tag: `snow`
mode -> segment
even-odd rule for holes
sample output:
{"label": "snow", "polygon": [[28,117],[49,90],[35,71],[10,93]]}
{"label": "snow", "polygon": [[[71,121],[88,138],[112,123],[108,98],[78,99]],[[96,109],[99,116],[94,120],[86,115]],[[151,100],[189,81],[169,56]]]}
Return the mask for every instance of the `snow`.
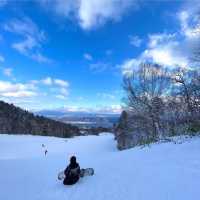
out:
{"label": "snow", "polygon": [[[138,147],[123,151],[116,150],[116,144],[111,134],[102,134],[99,136],[84,136],[67,139],[51,137],[33,136],[0,135],[0,200],[54,200],[58,199],[83,200],[148,200],[192,200],[199,199],[200,193],[199,187],[200,179],[200,138],[196,137],[186,139],[178,145],[173,142],[154,144],[144,148]],[[86,177],[80,180],[76,185],[70,186],[64,186],[57,178],[58,172],[64,169],[67,164],[69,157],[75,154],[82,168],[93,167],[95,170],[95,175],[91,177]],[[43,154],[46,148],[48,151],[47,155]],[[41,147],[43,143],[46,147]]]}

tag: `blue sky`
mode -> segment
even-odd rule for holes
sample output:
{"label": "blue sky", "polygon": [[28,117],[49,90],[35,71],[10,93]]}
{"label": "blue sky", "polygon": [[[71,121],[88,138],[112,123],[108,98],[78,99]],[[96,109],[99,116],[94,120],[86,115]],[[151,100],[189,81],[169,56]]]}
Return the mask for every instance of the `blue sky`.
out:
{"label": "blue sky", "polygon": [[152,61],[170,67],[179,65],[185,68],[189,66],[187,47],[195,42],[199,36],[194,35],[194,25],[197,21],[196,16],[198,1],[170,1],[116,0],[68,0],[14,1],[2,0],[0,4],[0,99],[17,105],[30,110],[51,109],[63,109],[75,111],[81,111],[120,112],[123,94],[121,83],[123,75],[127,75],[142,61]]}

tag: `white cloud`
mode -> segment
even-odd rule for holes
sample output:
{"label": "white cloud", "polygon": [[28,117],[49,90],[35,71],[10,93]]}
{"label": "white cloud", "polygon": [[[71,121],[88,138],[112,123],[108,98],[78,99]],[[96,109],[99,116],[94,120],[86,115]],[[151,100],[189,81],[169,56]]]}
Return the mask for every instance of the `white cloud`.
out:
{"label": "white cloud", "polygon": [[66,88],[61,88],[60,91],[61,94],[65,96],[66,96],[70,93],[69,92]]}
{"label": "white cloud", "polygon": [[68,87],[69,85],[69,83],[67,81],[59,79],[54,79],[54,84],[59,86],[62,87]]}
{"label": "white cloud", "polygon": [[68,99],[67,98],[69,94],[68,88],[64,87],[60,88],[59,90],[55,90],[60,94],[57,94],[55,97],[62,100]]}
{"label": "white cloud", "polygon": [[5,59],[1,54],[0,56],[0,62],[4,62],[5,60]]}
{"label": "white cloud", "polygon": [[36,96],[37,94],[33,89],[31,85],[27,84],[17,83],[13,83],[6,81],[0,81],[0,96],[5,97],[17,97],[15,98],[29,97]]}
{"label": "white cloud", "polygon": [[94,59],[93,58],[90,54],[86,53],[85,52],[84,57],[85,59],[90,61]]}
{"label": "white cloud", "polygon": [[52,85],[53,83],[53,81],[51,77],[46,77],[46,78],[41,80],[41,82],[45,85]]}
{"label": "white cloud", "polygon": [[39,80],[32,80],[31,79],[30,84],[36,85],[41,84],[48,86],[53,86],[55,87],[51,87],[50,90],[53,92],[58,91],[59,89],[59,91],[62,95],[66,95],[67,97],[68,93],[68,90],[67,90],[69,86],[69,82],[65,80],[53,78],[51,77],[46,77],[46,78]]}
{"label": "white cloud", "polygon": [[110,20],[114,21],[119,20],[124,13],[126,13],[127,9],[132,6],[134,1],[129,0],[123,1],[125,0],[114,0],[116,1],[110,0],[95,0],[97,1],[91,0],[81,0],[79,8],[78,13],[79,18],[81,27],[84,29],[91,29],[92,27],[96,27],[101,25],[105,23]]}
{"label": "white cloud", "polygon": [[122,72],[122,74],[128,76],[132,75],[133,71],[133,69],[137,69],[137,68],[139,65],[141,61],[139,60],[141,59],[137,59],[133,58],[132,59],[128,59],[126,60],[120,65],[117,67],[121,68]]}
{"label": "white cloud", "polygon": [[136,47],[140,47],[142,43],[142,39],[138,36],[129,36],[130,44]]}
{"label": "white cloud", "polygon": [[130,8],[135,8],[137,5],[138,1],[136,0],[54,0],[53,2],[50,0],[43,0],[42,3],[43,7],[47,8],[51,8],[56,13],[69,18],[73,17],[77,19],[79,24],[83,29],[87,30],[92,29],[96,27],[98,27],[104,24],[108,21],[117,21],[121,19],[123,15],[127,13]]}
{"label": "white cloud", "polygon": [[58,99],[65,100],[66,98],[66,96],[64,95],[60,95],[62,94],[54,96]]}
{"label": "white cloud", "polygon": [[56,110],[62,110],[64,112],[84,112],[91,113],[108,114],[117,114],[121,113],[122,109],[122,106],[120,105],[112,105],[108,106],[103,106],[89,107],[73,106],[65,106],[62,108]]}
{"label": "white cloud", "polygon": [[4,68],[3,71],[3,73],[5,76],[12,77],[12,68]]}
{"label": "white cloud", "polygon": [[57,110],[63,110],[65,112],[89,112],[89,109],[85,107],[75,106],[65,106],[62,108]]}
{"label": "white cloud", "polygon": [[101,113],[114,114],[118,114],[122,112],[122,106],[120,105],[112,105],[110,106],[106,106],[99,109],[97,111]]}
{"label": "white cloud", "polygon": [[180,26],[178,31],[173,33],[165,33],[167,32],[160,33],[156,33],[148,35],[148,41],[146,49],[137,57],[134,57],[124,61],[120,66],[123,74],[130,75],[133,71],[133,69],[138,67],[140,63],[145,62],[153,62],[167,67],[172,68],[179,66],[183,68],[192,68],[194,65],[191,58],[193,53],[192,49],[193,49],[200,44],[200,32],[197,31],[198,27],[198,19],[197,15],[196,10],[182,10],[177,15],[177,19]]}
{"label": "white cloud", "polygon": [[28,97],[32,97],[37,95],[35,92],[31,91],[17,91],[15,92],[6,92],[2,94],[0,94],[1,95],[4,97],[13,97],[17,98]]}
{"label": "white cloud", "polygon": [[[189,61],[187,53],[179,42],[173,39],[168,41],[163,41],[162,38],[162,34],[159,39],[152,40],[152,36],[150,39],[148,44],[149,48],[148,48],[142,52],[139,56],[135,58],[131,58],[125,61],[120,67],[122,71],[122,74],[127,75],[131,75],[133,71],[133,69],[137,70],[137,69],[141,63],[146,62],[151,62],[159,64],[167,67],[174,68],[178,66],[185,68],[189,66]],[[156,35],[156,39],[157,37],[159,35]]]}
{"label": "white cloud", "polygon": [[65,17],[69,17],[74,14],[74,13],[78,8],[79,4],[79,0],[53,0],[55,1],[49,0],[39,0],[41,1],[37,1],[46,9],[50,9],[54,11],[55,13]]}
{"label": "white cloud", "polygon": [[31,50],[35,47],[39,45],[38,44],[36,40],[31,36],[27,36],[27,38],[24,38],[26,39],[20,42],[14,43],[13,42],[12,47],[22,54],[27,55],[28,55],[30,50]]}
{"label": "white cloud", "polygon": [[31,57],[32,59],[40,63],[51,63],[52,61],[52,60],[45,56],[40,53],[36,52],[38,53],[33,54]]}
{"label": "white cloud", "polygon": [[184,10],[180,11],[177,15],[178,17],[177,19],[180,25],[180,30],[174,33],[168,33],[170,34],[164,33],[154,34],[149,36],[149,42],[148,46],[149,48],[145,50],[141,56],[142,59],[152,59],[152,61],[169,67],[174,67],[178,65],[185,68],[189,68],[191,64],[192,50],[195,46],[197,44],[199,44],[200,40],[200,34],[197,33],[197,24],[199,23],[197,15],[197,9],[193,10],[189,9],[191,10]]}
{"label": "white cloud", "polygon": [[[31,42],[28,43],[34,44],[27,47],[29,48],[33,46],[40,46],[40,42],[44,41],[45,39],[45,35],[44,31],[39,29],[37,25],[29,18],[26,17],[21,20],[17,19],[14,19],[5,24],[4,27],[5,30],[10,32],[15,33],[23,37],[25,37],[25,39],[30,39]],[[31,41],[32,38],[35,42]]]}
{"label": "white cloud", "polygon": [[41,62],[46,63],[50,62],[50,59],[46,57],[39,52],[38,52],[41,48],[43,42],[45,41],[46,37],[44,31],[39,29],[39,27],[29,18],[26,17],[21,20],[17,19],[14,19],[10,21],[4,25],[4,30],[9,32],[14,33],[21,37],[22,37],[21,41],[13,42],[12,47],[22,54],[29,57],[34,60],[38,62]]}
{"label": "white cloud", "polygon": [[177,41],[170,41],[163,44],[159,44],[159,43],[153,48],[146,49],[141,56],[140,60],[149,61],[166,66],[171,67],[175,67],[179,66],[184,67],[184,68],[188,66],[189,62],[187,56],[186,56],[184,51],[181,48],[181,44]]}
{"label": "white cloud", "polygon": [[41,81],[37,80],[33,80],[29,81],[30,83],[31,84],[35,85],[39,83]]}
{"label": "white cloud", "polygon": [[148,35],[148,39],[149,39],[148,43],[148,47],[151,48],[157,47],[158,45],[162,45],[163,43],[163,45],[169,42],[174,39],[175,39],[176,35],[176,34],[159,33],[158,33],[156,34],[152,34]]}
{"label": "white cloud", "polygon": [[[66,81],[60,79],[56,79],[49,77],[45,77],[47,78],[36,80],[31,80],[25,83],[22,83],[14,81],[4,81],[0,80],[0,99],[4,100],[11,103],[16,103],[21,106],[25,108],[29,107],[29,109],[35,107],[39,108],[43,107],[44,108],[50,105],[50,104],[55,106],[56,102],[57,103],[56,99],[65,100],[68,98],[69,92],[69,83]],[[48,86],[49,87],[44,87],[44,86]],[[28,102],[31,101],[31,103]],[[53,100],[53,105],[52,103]]]}
{"label": "white cloud", "polygon": [[[197,24],[199,25],[199,13],[196,12],[199,10],[192,12],[191,12],[187,10],[184,10],[178,13],[178,17],[180,21],[181,25],[181,33],[188,38],[192,38],[199,37],[199,26],[196,26]],[[199,7],[200,9],[200,6]]]}

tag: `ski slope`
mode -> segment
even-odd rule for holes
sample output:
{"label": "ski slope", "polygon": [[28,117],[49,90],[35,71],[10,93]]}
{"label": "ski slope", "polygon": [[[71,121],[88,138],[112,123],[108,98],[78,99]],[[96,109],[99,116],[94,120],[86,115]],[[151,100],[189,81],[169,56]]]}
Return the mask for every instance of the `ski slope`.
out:
{"label": "ski slope", "polygon": [[[89,136],[77,137],[70,139],[65,139],[52,137],[32,136],[0,135],[0,200],[84,200],[195,200],[200,198],[200,138],[196,137],[187,139],[181,144],[168,143],[156,144],[143,148],[139,147],[132,149],[119,152],[116,148],[116,144],[111,134],[103,134],[100,136]],[[93,167],[95,170],[95,175],[91,177],[86,177],[80,180],[76,185],[70,186],[64,186],[61,182],[57,180],[57,175],[59,171],[64,169],[68,162],[69,157],[75,154],[82,168]],[[44,155],[45,148],[48,150],[47,156]],[[42,148],[42,144],[46,145]]]}

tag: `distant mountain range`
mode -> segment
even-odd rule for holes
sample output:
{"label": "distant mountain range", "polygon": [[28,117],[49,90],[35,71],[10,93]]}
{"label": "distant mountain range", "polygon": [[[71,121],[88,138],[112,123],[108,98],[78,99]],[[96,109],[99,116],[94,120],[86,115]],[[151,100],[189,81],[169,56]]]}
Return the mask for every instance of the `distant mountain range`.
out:
{"label": "distant mountain range", "polygon": [[120,115],[119,114],[103,113],[99,113],[79,112],[73,112],[62,110],[43,110],[35,113],[38,115],[40,115],[48,117],[62,122],[67,123],[73,124],[79,127],[80,128],[87,128],[98,127],[109,128],[113,127],[114,124],[117,123]]}
{"label": "distant mountain range", "polygon": [[69,117],[76,117],[74,116],[83,117],[97,117],[95,116],[102,117],[119,117],[120,115],[121,114],[111,113],[100,113],[90,112],[86,112],[80,111],[82,112],[74,111],[67,111],[60,109],[58,110],[43,110],[35,112],[36,114],[41,115],[48,117],[54,118],[58,117],[56,118]]}

